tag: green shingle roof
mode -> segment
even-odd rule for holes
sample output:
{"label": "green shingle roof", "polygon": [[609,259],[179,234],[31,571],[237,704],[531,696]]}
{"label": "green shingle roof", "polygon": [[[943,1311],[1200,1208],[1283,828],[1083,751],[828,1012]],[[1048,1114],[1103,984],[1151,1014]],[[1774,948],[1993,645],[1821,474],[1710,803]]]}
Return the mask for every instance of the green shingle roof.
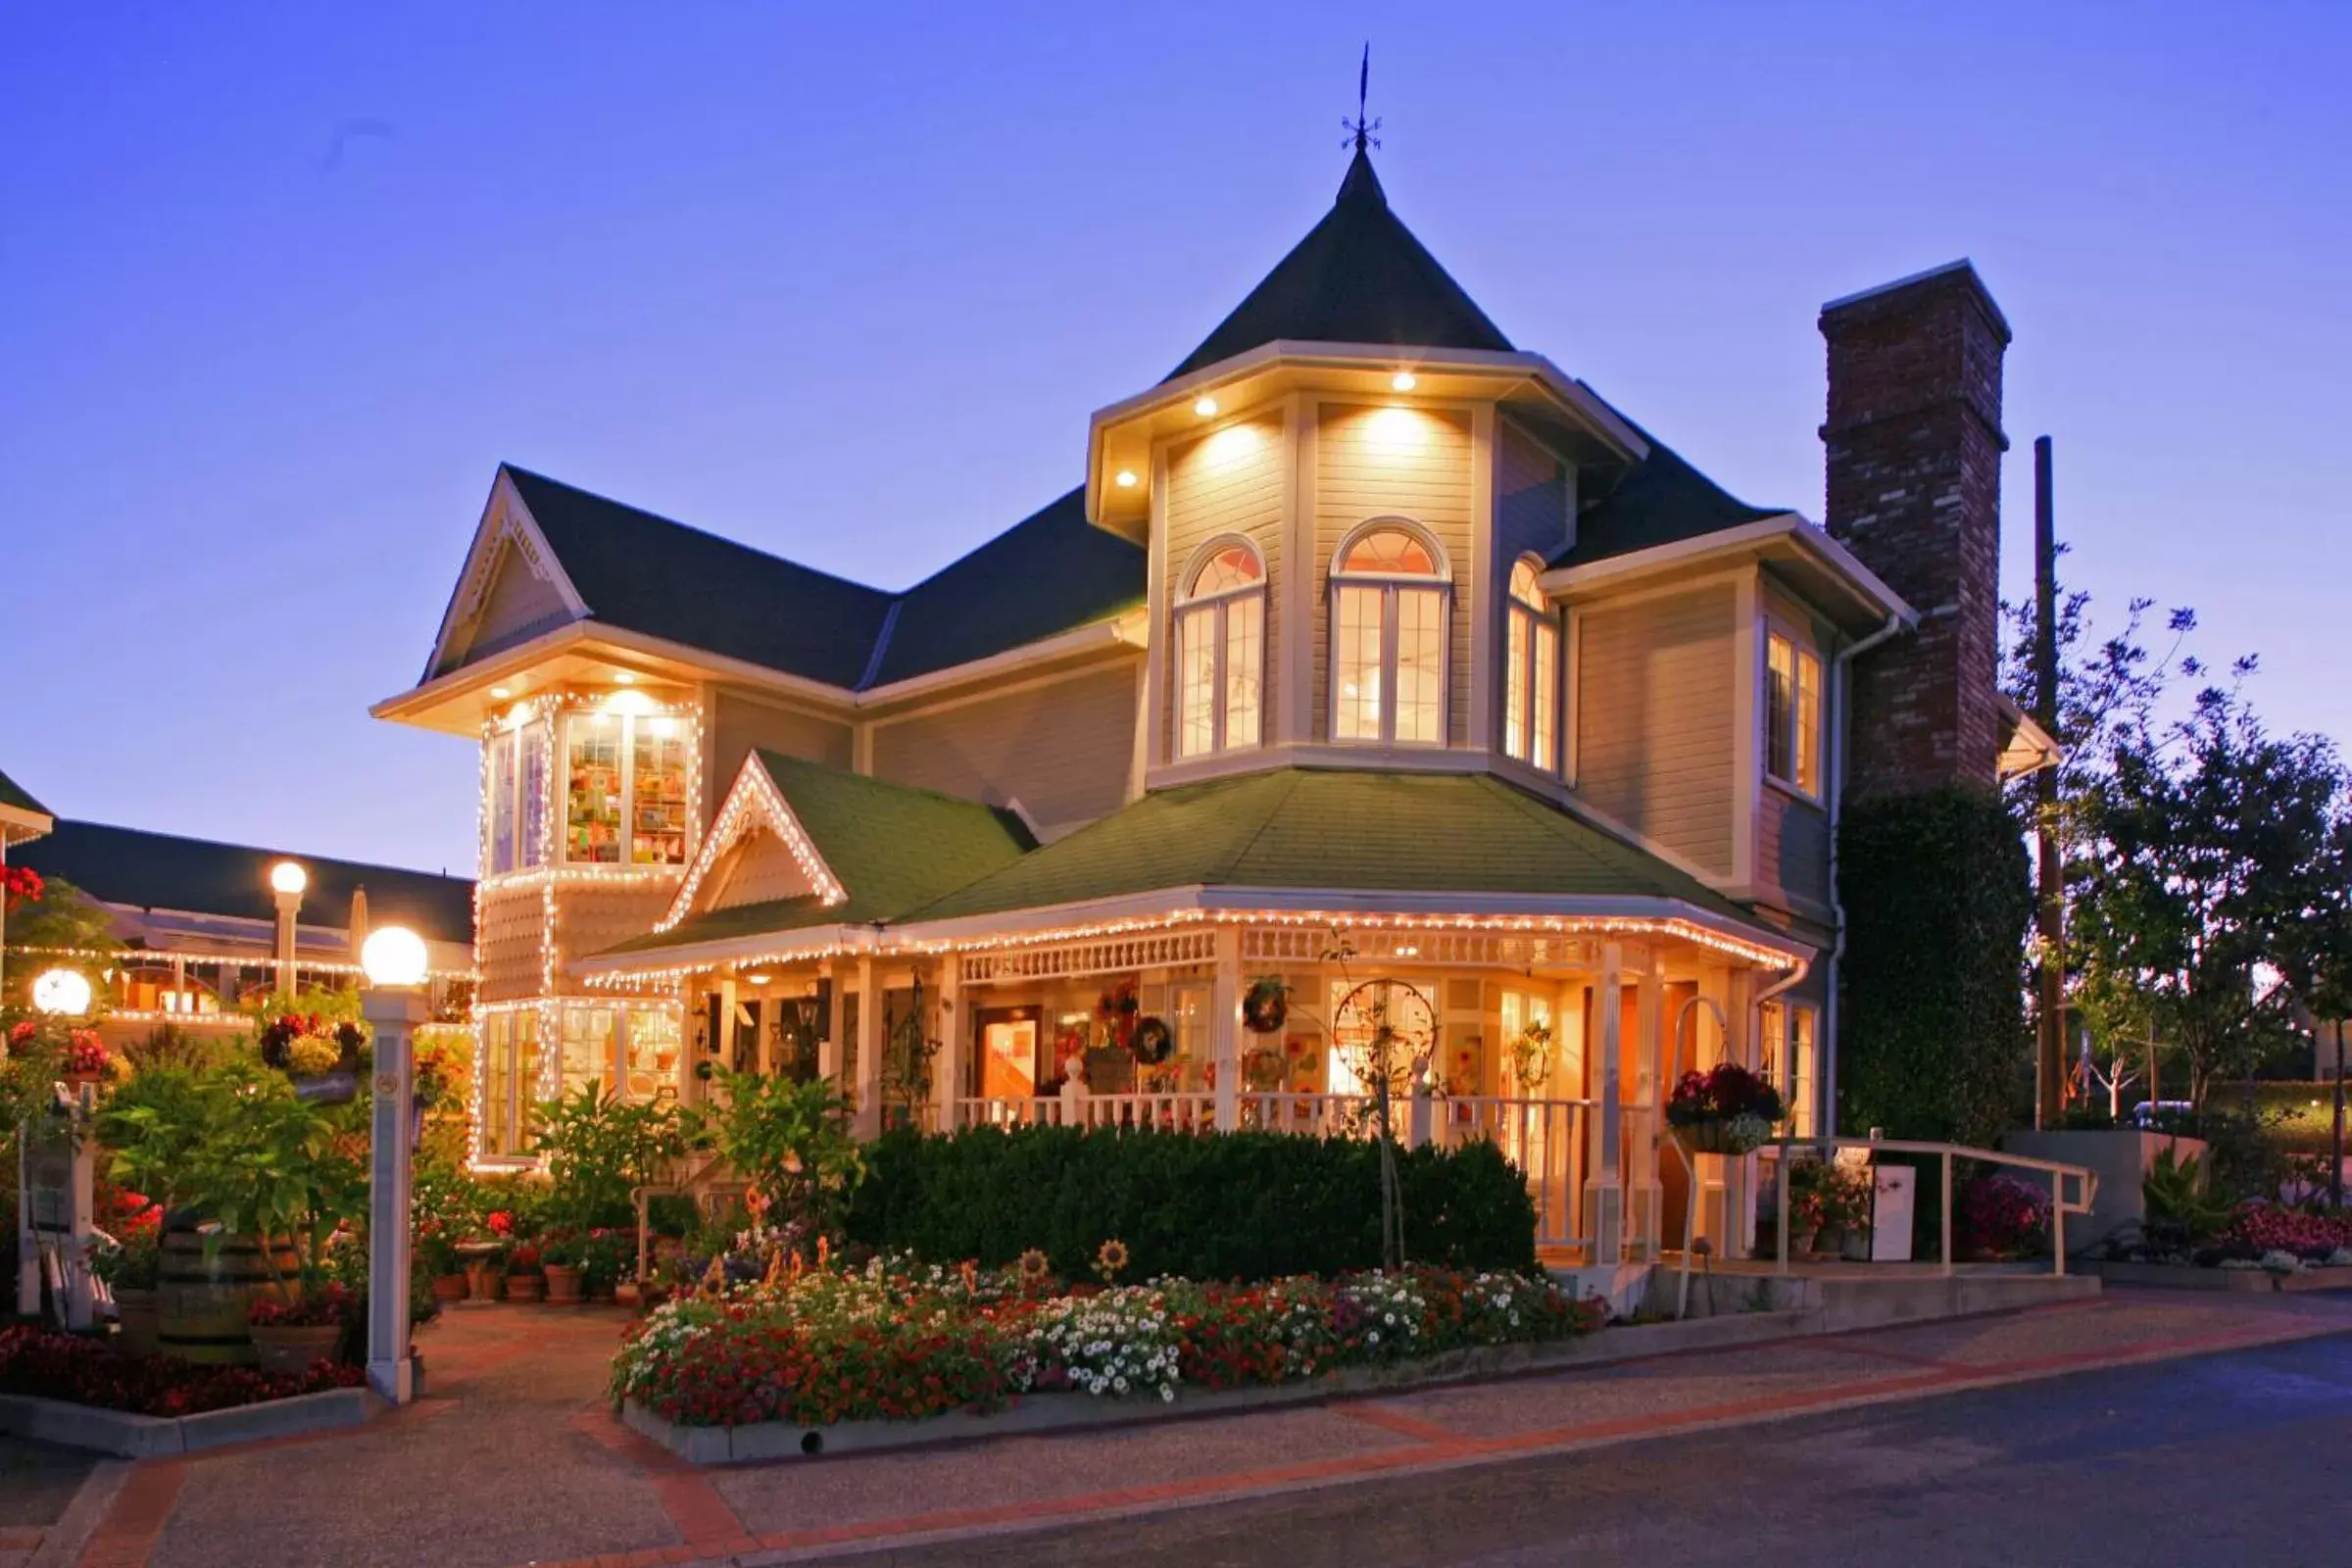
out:
{"label": "green shingle roof", "polygon": [[1691,877],[1551,805],[1489,775],[1341,771],[1293,768],[1242,775],[1156,792],[910,914],[912,920],[944,919],[1039,907],[1186,886],[1380,892],[1678,899],[1740,919],[1741,912]]}
{"label": "green shingle roof", "polygon": [[791,898],[700,912],[668,930],[623,943],[611,952],[644,952],[821,925],[863,924],[892,919],[1015,861],[1036,843],[1013,813],[936,792],[896,784],[768,751],[755,753],[818,854],[846,891],[846,902],[830,906],[813,897]]}
{"label": "green shingle roof", "polygon": [[1364,150],[1357,149],[1333,208],[1172,373],[1169,380],[1272,341],[1288,340],[1509,352],[1513,345],[1392,211]]}

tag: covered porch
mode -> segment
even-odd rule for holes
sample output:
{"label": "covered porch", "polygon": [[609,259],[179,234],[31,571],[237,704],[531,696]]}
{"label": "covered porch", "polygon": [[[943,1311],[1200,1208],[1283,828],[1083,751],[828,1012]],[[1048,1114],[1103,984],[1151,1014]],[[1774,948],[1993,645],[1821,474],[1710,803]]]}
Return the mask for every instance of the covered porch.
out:
{"label": "covered porch", "polygon": [[[1066,910],[898,933],[826,932],[821,944],[621,978],[676,985],[689,1025],[675,1090],[690,1104],[722,1091],[706,1061],[743,1072],[823,1078],[839,1084],[862,1136],[908,1123],[932,1132],[990,1126],[1079,1126],[1138,1135],[1271,1132],[1310,1136],[1371,1136],[1385,1081],[1396,1137],[1410,1147],[1490,1142],[1525,1175],[1545,1253],[1590,1262],[1645,1261],[1684,1245],[1691,1167],[1664,1144],[1660,1107],[1680,1072],[1728,1059],[1766,1069],[1755,1023],[1764,995],[1802,971],[1805,957],[1697,914],[1288,907],[1262,895],[1243,908],[1188,892],[1181,906],[1070,921]],[[1752,1241],[1754,1161],[1700,1156],[1694,1229],[1721,1256],[1746,1252]]]}

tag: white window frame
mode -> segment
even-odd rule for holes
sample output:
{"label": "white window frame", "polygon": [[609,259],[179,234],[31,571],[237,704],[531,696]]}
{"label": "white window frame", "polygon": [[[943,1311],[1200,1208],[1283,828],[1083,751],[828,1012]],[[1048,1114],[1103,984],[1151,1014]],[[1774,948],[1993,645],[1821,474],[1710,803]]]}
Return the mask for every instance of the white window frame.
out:
{"label": "white window frame", "polygon": [[[1348,532],[1330,556],[1326,597],[1328,686],[1327,697],[1328,731],[1333,744],[1439,750],[1448,746],[1450,733],[1451,628],[1453,588],[1450,564],[1443,547],[1426,528],[1404,516],[1385,515],[1367,519]],[[1343,737],[1340,732],[1343,662],[1341,657],[1339,604],[1343,589],[1378,589],[1382,595],[1379,678],[1381,682],[1380,733],[1374,737]],[[1435,594],[1439,602],[1436,739],[1427,741],[1396,739],[1397,710],[1398,603],[1403,590]],[[1340,564],[1366,535],[1393,528],[1413,535],[1429,553],[1437,571],[1434,575],[1341,570]]]}
{"label": "white window frame", "polygon": [[[1562,641],[1558,618],[1547,606],[1531,605],[1520,598],[1513,585],[1522,564],[1540,576],[1544,565],[1532,554],[1516,560],[1504,583],[1503,754],[1551,777],[1561,772],[1562,741]],[[1551,680],[1547,701],[1542,676],[1548,671]],[[1517,725],[1521,744],[1514,750],[1511,730]],[[1519,682],[1519,702],[1512,702],[1513,681]],[[1525,646],[1515,652],[1514,645],[1523,635]]]}
{"label": "white window frame", "polygon": [[[510,728],[503,726],[484,738],[481,876],[486,879],[536,869],[546,862],[542,835],[526,831],[535,821],[543,827],[551,803],[548,798],[552,769],[548,766],[550,726],[543,717]],[[509,833],[510,862],[498,865],[499,798],[502,750],[507,797],[504,824]],[[537,801],[527,787],[534,760],[541,763]]]}
{"label": "white window frame", "polygon": [[[686,748],[688,779],[693,777],[693,749],[700,743],[694,719],[688,714],[669,712],[611,713],[590,709],[567,711],[561,726],[552,737],[548,780],[555,802],[557,830],[552,863],[598,873],[672,869],[683,871],[696,855],[698,832],[693,800],[688,800],[679,860],[637,862],[633,858],[636,830],[636,725],[662,719],[679,726],[675,738]],[[619,785],[618,859],[608,861],[573,858],[569,853],[570,761],[572,726],[600,720],[617,725]]]}
{"label": "white window frame", "polygon": [[[1810,641],[1777,619],[1767,618],[1764,623],[1764,646],[1759,666],[1764,776],[1770,783],[1816,806],[1821,803],[1824,699],[1822,687],[1824,661]],[[1776,641],[1789,648],[1791,688],[1788,712],[1789,768],[1786,774],[1775,766],[1776,741],[1772,722],[1773,652]],[[1810,709],[1810,742],[1808,746],[1805,710]],[[1800,780],[1809,770],[1814,782],[1810,787]],[[1804,676],[1809,667],[1811,674],[1809,686]]]}
{"label": "white window frame", "polygon": [[[1785,1097],[1791,1136],[1812,1137],[1821,1117],[1819,1074],[1821,1070],[1820,1010],[1810,1003],[1786,1003],[1776,1000],[1759,1005],[1758,1031],[1762,1046],[1761,1068],[1764,1075]],[[1804,1018],[1808,1039],[1802,1072],[1797,1061],[1797,1019]]]}
{"label": "white window frame", "polygon": [[[1263,747],[1266,734],[1266,663],[1270,632],[1266,567],[1263,555],[1252,541],[1241,535],[1221,535],[1197,549],[1180,579],[1187,588],[1171,612],[1169,650],[1173,722],[1172,749],[1178,760],[1187,761]],[[1252,599],[1258,606],[1256,739],[1237,744],[1230,739],[1229,613],[1233,607]],[[1205,751],[1186,752],[1187,717],[1183,637],[1188,620],[1206,619],[1211,652],[1210,710],[1211,744]],[[1192,587],[1214,560],[1228,550],[1238,548],[1250,554],[1258,574],[1251,583],[1203,595],[1194,594]]]}

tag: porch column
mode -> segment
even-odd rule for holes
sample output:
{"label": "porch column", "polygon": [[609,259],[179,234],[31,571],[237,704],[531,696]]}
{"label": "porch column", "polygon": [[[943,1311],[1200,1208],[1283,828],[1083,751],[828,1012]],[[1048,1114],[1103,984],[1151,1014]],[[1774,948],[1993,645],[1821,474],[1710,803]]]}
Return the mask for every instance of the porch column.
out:
{"label": "porch column", "polygon": [[965,1057],[960,997],[960,960],[953,953],[941,956],[938,983],[937,1038],[941,1047],[933,1061],[933,1086],[937,1108],[934,1130],[943,1132],[955,1131],[959,1101],[965,1096],[962,1081]]}
{"label": "porch column", "polygon": [[1653,946],[1645,952],[1639,980],[1641,1030],[1636,1065],[1635,1102],[1647,1109],[1637,1118],[1627,1161],[1629,1195],[1634,1210],[1628,1229],[1638,1259],[1654,1261],[1661,1249],[1663,1190],[1659,1172],[1658,1129],[1662,1111],[1665,1017],[1663,955]]}
{"label": "porch column", "polygon": [[[1730,990],[1731,974],[1727,966],[1711,964],[1702,970],[1697,986],[1701,1004],[1692,1007],[1692,1066],[1703,1072],[1723,1060],[1737,1060],[1727,1027],[1735,1011]],[[1740,1162],[1717,1155],[1701,1155],[1696,1160],[1699,1177],[1696,1235],[1708,1239],[1717,1256],[1728,1256],[1727,1238],[1733,1233],[1727,1204],[1728,1183]],[[1721,1022],[1715,1012],[1721,1007]]]}
{"label": "porch column", "polygon": [[[1731,1219],[1727,1233],[1730,1255],[1748,1256],[1754,1253],[1756,1214],[1761,1160],[1753,1153],[1726,1161],[1726,1201]],[[1758,1058],[1754,998],[1757,976],[1753,970],[1740,969],[1728,975],[1726,1005],[1731,1031],[1727,1046],[1728,1058],[1753,1070]]]}
{"label": "porch column", "polygon": [[[711,1045],[713,1049],[711,1059],[732,1070],[735,1060],[738,999],[736,978],[731,971],[720,977],[718,1018]],[[698,1087],[697,1100],[706,1102],[710,1098],[708,1084]]]}
{"label": "porch column", "polygon": [[881,1060],[884,1031],[884,1000],[880,992],[874,960],[869,956],[860,956],[857,967],[858,1002],[854,1130],[858,1138],[871,1140],[881,1131]]}
{"label": "porch column", "polygon": [[1220,1132],[1238,1129],[1239,1052],[1238,1045],[1241,988],[1241,931],[1236,927],[1221,927],[1216,931],[1209,1014],[1209,1043],[1215,1071],[1214,1100],[1215,1126]]}
{"label": "porch column", "polygon": [[821,972],[827,983],[827,1015],[824,1035],[819,1044],[818,1068],[819,1076],[840,1089],[846,1034],[844,998],[847,990],[847,976],[838,964],[827,964]]}
{"label": "porch column", "polygon": [[1583,1230],[1591,1245],[1591,1261],[1596,1265],[1613,1265],[1622,1259],[1624,1237],[1624,1197],[1621,1172],[1620,1121],[1622,1102],[1620,1080],[1623,945],[1611,942],[1602,946],[1595,1010],[1598,1027],[1597,1054],[1593,1069],[1599,1086],[1591,1136],[1590,1177],[1586,1189]]}

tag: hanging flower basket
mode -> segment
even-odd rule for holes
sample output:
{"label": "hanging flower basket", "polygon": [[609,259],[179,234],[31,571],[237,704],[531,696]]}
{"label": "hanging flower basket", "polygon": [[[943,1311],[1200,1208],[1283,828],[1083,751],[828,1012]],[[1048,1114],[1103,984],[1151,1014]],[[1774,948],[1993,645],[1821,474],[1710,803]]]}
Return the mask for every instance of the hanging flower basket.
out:
{"label": "hanging flower basket", "polygon": [[1671,1125],[1671,1132],[1678,1143],[1690,1153],[1732,1156],[1745,1155],[1763,1145],[1771,1136],[1771,1124],[1758,1117],[1744,1116],[1714,1118]]}
{"label": "hanging flower basket", "polygon": [[1677,1083],[1665,1111],[1669,1127],[1677,1142],[1690,1153],[1740,1155],[1749,1152],[1771,1139],[1773,1127],[1784,1117],[1784,1103],[1777,1090],[1760,1076],[1728,1061],[1705,1073],[1686,1072]]}
{"label": "hanging flower basket", "polygon": [[1132,1055],[1139,1064],[1152,1066],[1164,1063],[1173,1053],[1173,1035],[1169,1025],[1159,1016],[1145,1016],[1136,1024],[1131,1045]]}
{"label": "hanging flower basket", "polygon": [[1243,1023],[1250,1032],[1261,1035],[1273,1034],[1281,1030],[1287,1020],[1289,988],[1279,976],[1264,976],[1252,982],[1243,1000]]}

